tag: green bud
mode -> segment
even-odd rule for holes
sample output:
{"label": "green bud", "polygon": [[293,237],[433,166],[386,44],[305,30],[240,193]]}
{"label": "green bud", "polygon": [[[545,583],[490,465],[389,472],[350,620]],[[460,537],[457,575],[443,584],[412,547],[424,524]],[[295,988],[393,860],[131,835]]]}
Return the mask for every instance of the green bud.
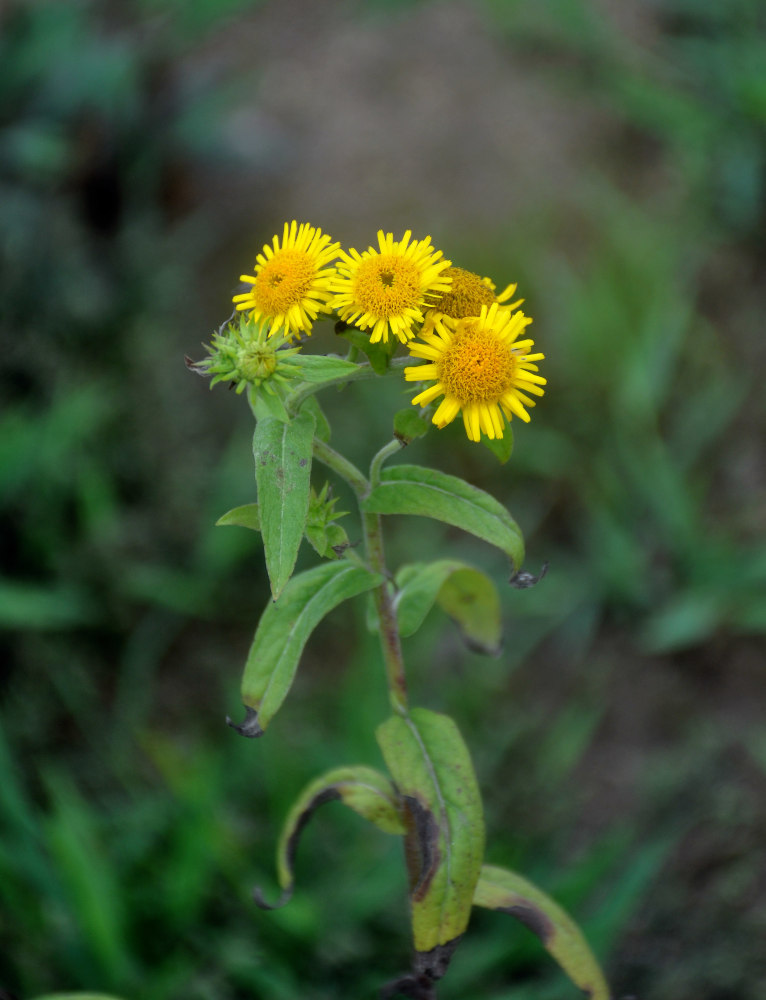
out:
{"label": "green bud", "polygon": [[189,366],[200,375],[212,376],[211,387],[221,381],[233,383],[240,394],[248,386],[259,388],[263,385],[268,390],[274,390],[277,383],[284,383],[293,378],[300,379],[300,370],[291,360],[301,347],[288,347],[289,340],[281,336],[269,336],[268,322],[255,322],[241,315],[238,322],[230,322],[213,335],[212,342],[207,346],[208,356],[199,362],[193,363]]}

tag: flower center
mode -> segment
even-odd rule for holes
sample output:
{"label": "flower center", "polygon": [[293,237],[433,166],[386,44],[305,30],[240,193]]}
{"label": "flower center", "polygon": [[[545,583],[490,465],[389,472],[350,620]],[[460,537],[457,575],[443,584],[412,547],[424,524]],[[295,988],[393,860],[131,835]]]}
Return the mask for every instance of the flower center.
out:
{"label": "flower center", "polygon": [[494,294],[491,288],[483,281],[479,275],[459,267],[450,267],[444,271],[444,277],[452,279],[451,289],[440,297],[435,307],[440,312],[456,319],[460,319],[479,315],[482,305],[491,305],[494,301]]}
{"label": "flower center", "polygon": [[363,259],[358,265],[354,281],[353,294],[356,301],[363,310],[373,316],[387,319],[392,316],[401,314],[408,309],[418,309],[421,298],[421,273],[417,266],[403,256],[385,255],[376,255]]}
{"label": "flower center", "polygon": [[315,275],[315,265],[304,251],[292,249],[281,249],[261,268],[253,287],[253,298],[258,308],[267,316],[276,316],[286,313],[289,308],[299,302],[309,290]]}
{"label": "flower center", "polygon": [[238,367],[243,379],[258,384],[262,381],[269,378],[276,370],[278,363],[276,352],[273,348],[259,345],[249,345],[240,352],[238,360]]}
{"label": "flower center", "polygon": [[444,351],[439,360],[439,379],[447,393],[463,403],[472,402],[496,402],[513,386],[517,365],[517,357],[508,345],[499,340],[491,330],[481,330],[473,323],[460,323],[451,343]]}

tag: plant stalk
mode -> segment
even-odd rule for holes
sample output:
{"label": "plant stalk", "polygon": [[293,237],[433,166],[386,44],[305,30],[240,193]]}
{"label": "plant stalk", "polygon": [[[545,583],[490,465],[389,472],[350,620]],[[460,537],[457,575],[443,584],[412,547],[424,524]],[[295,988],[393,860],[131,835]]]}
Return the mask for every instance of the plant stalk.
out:
{"label": "plant stalk", "polygon": [[[379,514],[365,512],[362,508],[362,503],[371,490],[371,484],[353,464],[323,441],[315,438],[313,449],[315,457],[347,482],[355,493],[360,509],[368,568],[384,577],[383,582],[372,594],[378,619],[380,639],[386,673],[390,702],[393,710],[402,715],[407,715],[407,686],[396,613],[393,604],[384,550],[381,518]],[[385,457],[394,451],[389,443],[373,458],[373,467],[377,463],[377,475]]]}

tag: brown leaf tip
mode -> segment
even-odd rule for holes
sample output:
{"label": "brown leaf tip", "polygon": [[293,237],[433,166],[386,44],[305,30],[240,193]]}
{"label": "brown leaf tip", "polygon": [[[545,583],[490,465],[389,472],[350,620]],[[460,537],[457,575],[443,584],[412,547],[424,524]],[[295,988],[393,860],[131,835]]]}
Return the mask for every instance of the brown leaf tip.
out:
{"label": "brown leaf tip", "polygon": [[527,589],[536,585],[543,579],[547,572],[549,565],[547,561],[542,564],[540,572],[536,575],[523,571],[517,572],[512,575],[508,581],[510,586],[516,589]]}
{"label": "brown leaf tip", "polygon": [[242,736],[249,738],[256,738],[263,735],[264,731],[258,722],[258,714],[256,710],[249,706],[245,706],[246,716],[242,723],[238,724],[233,721],[228,715],[226,718],[226,724],[232,728]]}
{"label": "brown leaf tip", "polygon": [[260,887],[253,888],[253,899],[257,906],[261,909],[269,911],[279,909],[288,903],[292,896],[294,888],[292,884],[285,889],[275,903],[271,904],[267,902]]}

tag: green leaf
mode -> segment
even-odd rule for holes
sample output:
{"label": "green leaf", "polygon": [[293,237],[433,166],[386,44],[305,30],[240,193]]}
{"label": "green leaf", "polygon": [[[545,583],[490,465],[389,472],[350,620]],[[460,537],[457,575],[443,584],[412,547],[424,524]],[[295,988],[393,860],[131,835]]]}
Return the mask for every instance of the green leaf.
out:
{"label": "green leaf", "polygon": [[364,511],[385,514],[410,514],[430,517],[458,527],[494,545],[509,555],[515,569],[520,568],[524,555],[524,544],[520,529],[507,510],[490,495],[458,478],[432,469],[409,465],[397,465],[383,470],[380,485],[371,492],[362,504]]}
{"label": "green leaf", "polygon": [[247,715],[245,722],[236,728],[243,736],[261,736],[280,707],[292,684],[301,654],[310,634],[325,615],[343,601],[378,586],[382,581],[382,577],[347,561],[324,563],[296,576],[288,583],[278,601],[267,606],[259,622],[244,669],[241,692]]}
{"label": "green leaf", "polygon": [[416,409],[411,406],[400,410],[394,415],[393,428],[395,436],[406,444],[417,438],[425,435],[431,427],[430,422],[426,420],[418,413]]}
{"label": "green leaf", "polygon": [[324,442],[329,442],[331,435],[331,428],[329,422],[320,405],[316,396],[312,395],[304,400],[300,408],[300,412],[310,412],[314,417],[316,422],[315,437]]}
{"label": "green leaf", "polygon": [[112,995],[99,994],[88,992],[80,992],[78,993],[67,993],[47,994],[43,996],[35,998],[35,1000],[120,1000]]}
{"label": "green leaf", "polygon": [[592,1000],[609,1000],[609,989],[602,972],[581,931],[565,911],[545,893],[520,875],[495,866],[483,866],[474,897],[474,905],[501,911],[515,917],[536,934],[573,983]]}
{"label": "green leaf", "polygon": [[436,979],[443,975],[458,939],[466,929],[482,861],[484,845],[484,828],[480,795],[469,753],[455,724],[449,717],[422,709],[413,709],[409,717],[392,716],[377,729],[377,738],[390,773],[400,795],[407,829],[405,849],[408,870],[414,944],[417,954],[414,972]]}
{"label": "green leaf", "polygon": [[431,607],[438,601],[443,610],[456,622],[467,645],[478,652],[498,655],[501,639],[500,600],[493,582],[486,574],[462,562],[455,560],[441,560],[428,564],[413,564],[402,567],[396,577],[398,589],[394,602],[402,638],[414,634],[421,625]]}
{"label": "green leaf", "polygon": [[483,434],[481,438],[482,443],[496,456],[501,464],[505,464],[510,458],[513,452],[514,438],[511,425],[510,424],[505,427],[502,438],[490,439]]}
{"label": "green leaf", "polygon": [[370,334],[352,327],[346,327],[338,334],[364,353],[367,357],[374,372],[379,375],[385,375],[388,370],[390,360],[396,348],[398,341],[394,337],[388,342],[379,341],[373,345],[370,341]]}
{"label": "green leaf", "polygon": [[357,372],[359,368],[357,364],[335,357],[319,355],[306,355],[300,354],[292,357],[291,364],[299,369],[299,376],[304,382],[317,383],[332,381],[345,376],[350,376]]}
{"label": "green leaf", "polygon": [[313,441],[315,424],[313,414],[302,412],[287,424],[270,417],[259,420],[256,425],[253,446],[260,518],[267,570],[274,599],[278,598],[293,571],[304,530],[308,510]]}
{"label": "green leaf", "polygon": [[260,531],[260,524],[259,507],[257,503],[252,503],[233,508],[223,515],[215,522],[216,526],[242,526],[256,531]]}
{"label": "green leaf", "polygon": [[502,634],[500,599],[493,581],[484,573],[470,566],[466,566],[452,573],[440,589],[437,600],[442,609],[455,621],[467,646],[476,652],[498,657],[501,650]]}
{"label": "green leaf", "polygon": [[268,392],[264,387],[263,391],[259,391],[253,386],[249,386],[249,396],[252,408],[257,421],[266,420],[272,418],[286,424],[290,422],[290,417],[285,406],[282,396],[277,392]]}
{"label": "green leaf", "polygon": [[256,901],[262,908],[273,909],[285,904],[292,895],[294,884],[294,861],[300,836],[305,826],[317,808],[326,802],[339,800],[385,832],[402,835],[406,833],[397,791],[390,780],[378,771],[367,767],[359,766],[339,768],[329,771],[306,786],[292,807],[284,824],[277,847],[277,867],[279,884],[284,893],[276,904],[267,905],[258,889],[255,895]]}

